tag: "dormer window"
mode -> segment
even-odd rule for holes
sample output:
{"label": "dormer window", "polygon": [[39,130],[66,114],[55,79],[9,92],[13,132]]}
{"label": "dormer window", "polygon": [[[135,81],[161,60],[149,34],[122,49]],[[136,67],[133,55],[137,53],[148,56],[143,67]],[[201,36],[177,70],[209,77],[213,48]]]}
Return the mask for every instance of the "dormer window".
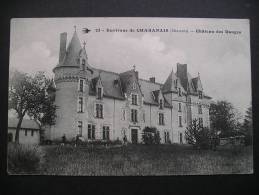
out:
{"label": "dormer window", "polygon": [[102,97],[102,89],[103,88],[99,87],[97,89],[97,99],[101,99]]}
{"label": "dormer window", "polygon": [[161,98],[159,101],[159,109],[163,109],[163,100]]}
{"label": "dormer window", "polygon": [[203,94],[202,96],[202,91],[198,91],[198,95],[199,99],[203,99],[202,98]]}
{"label": "dormer window", "polygon": [[178,88],[178,96],[182,96],[181,88]]}
{"label": "dormer window", "polygon": [[85,59],[82,59],[82,70],[85,71]]}
{"label": "dormer window", "polygon": [[132,86],[132,90],[133,88],[135,91],[136,87],[136,82],[133,82]]}

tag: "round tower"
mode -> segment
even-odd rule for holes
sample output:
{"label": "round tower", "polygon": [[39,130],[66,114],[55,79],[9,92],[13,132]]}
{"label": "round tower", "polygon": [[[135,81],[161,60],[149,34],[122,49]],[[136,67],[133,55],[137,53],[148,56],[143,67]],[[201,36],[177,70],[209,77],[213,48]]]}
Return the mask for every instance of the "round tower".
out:
{"label": "round tower", "polygon": [[61,140],[63,135],[69,140],[75,138],[78,134],[81,135],[87,131],[83,131],[86,127],[83,126],[82,121],[84,121],[88,118],[86,110],[86,103],[88,98],[89,90],[89,82],[91,74],[87,61],[87,57],[85,49],[85,42],[83,49],[81,46],[76,30],[75,31],[67,48],[66,46],[67,38],[67,33],[60,33],[60,45],[59,62],[57,66],[53,69],[55,75],[54,79],[56,87],[55,103],[57,107],[56,114],[57,115],[56,122],[51,131],[51,140]]}

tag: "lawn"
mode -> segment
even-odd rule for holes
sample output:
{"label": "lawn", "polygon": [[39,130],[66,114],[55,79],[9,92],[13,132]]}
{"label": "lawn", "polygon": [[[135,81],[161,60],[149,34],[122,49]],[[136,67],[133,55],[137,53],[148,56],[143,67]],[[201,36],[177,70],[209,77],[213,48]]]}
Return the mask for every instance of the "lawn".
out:
{"label": "lawn", "polygon": [[96,148],[86,147],[60,146],[41,146],[45,154],[44,164],[41,169],[37,174],[60,175],[93,175],[97,176],[116,175],[120,176],[129,175],[182,175],[205,174],[244,174],[253,173],[253,168],[252,147],[240,147],[220,148],[216,151],[204,150],[194,150],[191,146],[177,145],[171,144],[173,145],[158,145],[154,146],[138,145],[129,145],[125,147],[110,148],[100,147]]}

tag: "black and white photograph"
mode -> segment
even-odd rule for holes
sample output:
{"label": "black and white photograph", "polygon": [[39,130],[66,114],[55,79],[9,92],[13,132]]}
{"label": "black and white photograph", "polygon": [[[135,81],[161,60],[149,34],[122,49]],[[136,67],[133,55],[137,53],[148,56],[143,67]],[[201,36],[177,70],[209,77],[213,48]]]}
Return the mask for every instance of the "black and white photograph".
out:
{"label": "black and white photograph", "polygon": [[163,176],[186,175],[253,174],[253,132],[250,41],[250,19],[235,19],[148,17],[88,17],[77,18],[12,18],[10,22],[9,82],[8,93],[7,171],[9,175],[51,175],[74,176]]}

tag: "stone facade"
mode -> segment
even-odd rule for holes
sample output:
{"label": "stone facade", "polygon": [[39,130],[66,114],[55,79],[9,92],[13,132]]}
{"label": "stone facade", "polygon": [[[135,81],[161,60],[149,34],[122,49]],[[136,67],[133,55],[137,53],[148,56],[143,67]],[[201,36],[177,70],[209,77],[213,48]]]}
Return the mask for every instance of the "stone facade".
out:
{"label": "stone facade", "polygon": [[196,118],[200,120],[204,126],[209,126],[209,104],[211,98],[204,93],[201,85],[200,76],[193,78],[187,73],[187,64],[178,64],[176,73],[172,71],[164,84],[155,82],[155,77],[146,80],[138,78],[138,72],[134,69],[121,73],[110,72],[94,68],[88,64],[88,58],[84,47],[82,47],[75,31],[72,39],[66,49],[66,33],[61,33],[60,44],[60,48],[59,63],[53,70],[55,74],[55,102],[58,107],[57,114],[56,124],[47,129],[45,135],[47,139],[53,140],[60,139],[64,134],[69,141],[79,134],[87,140],[101,140],[105,139],[114,140],[118,139],[122,140],[125,135],[129,142],[141,142],[142,131],[146,126],[155,127],[159,130],[162,143],[166,143],[169,141],[173,143],[185,143],[184,132],[192,119]]}

